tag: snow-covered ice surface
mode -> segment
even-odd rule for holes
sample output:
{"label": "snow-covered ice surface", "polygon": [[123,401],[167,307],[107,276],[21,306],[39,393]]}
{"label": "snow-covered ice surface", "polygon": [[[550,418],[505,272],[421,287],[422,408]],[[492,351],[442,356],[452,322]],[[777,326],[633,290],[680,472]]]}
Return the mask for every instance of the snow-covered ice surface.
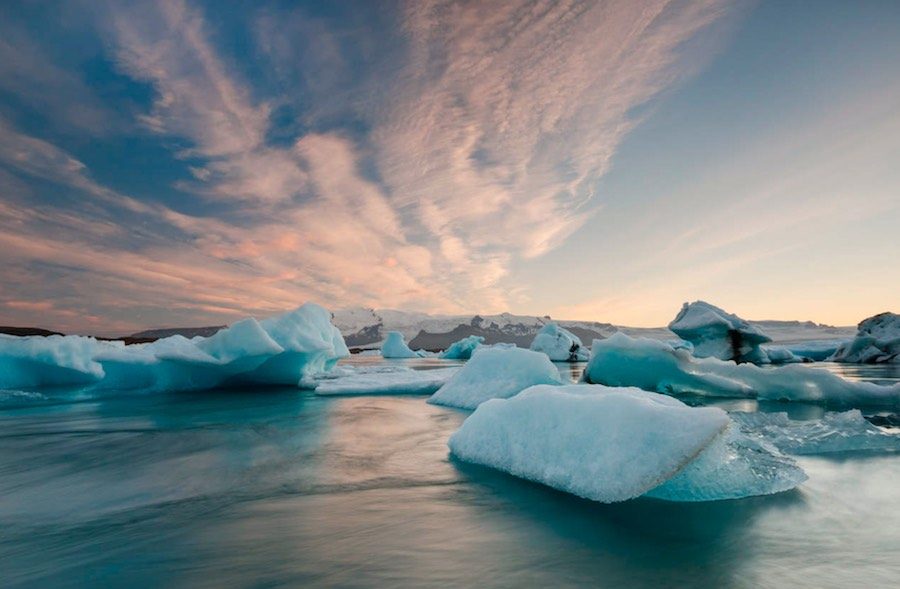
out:
{"label": "snow-covered ice surface", "polygon": [[730,414],[732,418],[744,431],[761,436],[784,452],[792,454],[819,454],[849,452],[871,452],[900,451],[900,431],[887,431],[875,426],[865,419],[859,410],[854,409],[846,412],[828,412],[821,419],[801,420],[790,420],[787,413],[735,412]]}
{"label": "snow-covered ice surface", "polygon": [[319,380],[315,389],[316,394],[321,396],[340,395],[396,395],[400,394],[423,395],[431,395],[449,380],[461,367],[457,366],[426,370],[417,370],[404,366],[377,366],[375,367],[353,367],[339,368],[325,378]]}
{"label": "snow-covered ice surface", "polygon": [[187,338],[177,335],[146,344],[124,345],[120,342],[107,342],[79,336],[25,337],[0,337],[0,388],[88,385],[105,389],[194,390],[246,384],[297,385],[304,379],[331,369],[339,358],[348,356],[349,352],[339,331],[330,323],[330,313],[320,306],[308,303],[293,311],[261,321],[249,317],[209,337]]}
{"label": "snow-covered ice surface", "polygon": [[484,337],[474,335],[466,337],[451,344],[439,357],[446,359],[465,360],[470,359],[474,352],[484,341]]}
{"label": "snow-covered ice surface", "polygon": [[866,382],[853,382],[845,380],[828,371],[797,365],[763,368],[750,364],[737,364],[712,358],[694,358],[688,350],[676,349],[664,342],[643,338],[635,338],[619,333],[605,340],[594,340],[592,356],[585,370],[584,377],[586,382],[617,386],[636,386],[642,389],[661,393],[754,398],[777,401],[782,400],[811,402],[842,406],[900,406],[900,385],[882,386]]}
{"label": "snow-covered ice surface", "polygon": [[692,408],[671,397],[631,388],[614,388],[596,385],[534,386],[509,399],[492,400],[480,405],[448,442],[452,453],[462,460],[488,466],[589,499],[606,503],[622,501],[644,495],[676,501],[706,501],[775,493],[793,488],[806,479],[800,467],[774,449],[746,438],[729,427],[730,421],[725,411],[712,407]]}
{"label": "snow-covered ice surface", "polygon": [[384,341],[381,347],[381,353],[384,358],[391,359],[400,359],[421,357],[422,355],[414,351],[406,344],[403,334],[398,331],[392,331],[387,333]]}
{"label": "snow-covered ice surface", "polygon": [[561,384],[560,373],[545,354],[519,348],[479,348],[470,360],[443,386],[429,399],[429,403],[468,409],[473,409],[489,399],[510,397],[533,385],[544,384]]}
{"label": "snow-covered ice surface", "polygon": [[858,332],[854,339],[841,345],[828,360],[837,362],[864,363],[900,363],[900,315],[894,313],[886,312],[863,320],[858,327]]}
{"label": "snow-covered ice surface", "polygon": [[578,337],[571,332],[554,322],[550,322],[540,329],[530,346],[531,350],[545,353],[553,361],[565,361],[574,362],[589,360],[589,351]]}
{"label": "snow-covered ice surface", "polygon": [[760,348],[761,344],[772,342],[771,338],[759,329],[743,319],[704,301],[697,301],[692,303],[685,303],[668,327],[672,332],[693,345],[695,355],[699,357],[712,357],[724,360],[734,360],[740,362],[769,363],[769,359],[764,350]]}

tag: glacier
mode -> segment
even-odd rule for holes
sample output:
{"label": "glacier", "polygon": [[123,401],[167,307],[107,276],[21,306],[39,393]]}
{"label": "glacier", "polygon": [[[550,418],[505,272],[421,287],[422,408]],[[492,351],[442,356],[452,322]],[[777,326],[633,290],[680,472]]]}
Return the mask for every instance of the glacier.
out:
{"label": "glacier", "polygon": [[412,350],[406,343],[403,334],[397,331],[392,331],[387,333],[384,342],[382,343],[381,350],[382,357],[389,359],[402,359],[423,357],[423,355]]}
{"label": "glacier", "polygon": [[[733,360],[737,362],[767,363],[771,361],[765,350],[761,348],[762,344],[768,343],[773,340],[758,328],[740,317],[704,301],[696,301],[692,303],[684,303],[680,311],[668,326],[672,332],[693,345],[693,354],[698,357],[712,357],[724,360]],[[779,361],[789,360],[790,356],[779,354]]]}
{"label": "glacier", "polygon": [[531,350],[545,353],[553,361],[568,361],[572,362],[589,360],[589,351],[578,337],[568,330],[551,321],[539,330],[530,346]]}
{"label": "glacier", "polygon": [[461,460],[495,468],[588,499],[606,503],[619,502],[645,495],[680,501],[702,501],[774,493],[792,488],[806,479],[798,465],[773,449],[746,440],[745,445],[753,447],[733,457],[740,435],[732,431],[730,418],[723,410],[711,407],[692,408],[673,398],[633,388],[614,388],[598,385],[538,386],[531,387],[511,398],[490,400],[480,405],[449,440],[450,452]]}
{"label": "glacier", "polygon": [[451,344],[444,352],[440,354],[440,357],[445,359],[466,360],[470,358],[476,349],[484,343],[485,337],[472,335],[459,340]]}
{"label": "glacier", "polygon": [[787,413],[735,412],[730,414],[732,418],[744,431],[761,436],[784,452],[791,454],[818,454],[848,452],[885,452],[900,451],[900,432],[890,433],[868,422],[859,410],[855,409],[844,412],[828,412],[821,419],[801,420],[790,420]]}
{"label": "glacier", "polygon": [[209,337],[187,338],[177,335],[144,344],[125,345],[121,342],[108,342],[80,336],[24,337],[0,337],[0,388],[24,388],[56,385],[81,386],[120,390],[195,390],[246,384],[288,385],[297,386],[306,378],[330,370],[340,357],[350,356],[339,330],[331,324],[331,314],[319,305],[308,303],[293,311],[261,321],[251,318],[241,320]]}
{"label": "glacier", "polygon": [[584,371],[583,381],[612,386],[635,386],[645,390],[673,394],[692,394],[722,397],[742,397],[776,401],[802,401],[845,406],[900,406],[900,385],[882,386],[871,383],[847,381],[825,370],[799,365],[791,365],[765,368],[749,364],[738,364],[713,358],[695,358],[688,350],[675,348],[663,342],[646,338],[632,338],[622,333],[618,333],[604,340],[594,340],[591,359]]}
{"label": "glacier", "polygon": [[533,385],[544,384],[561,384],[561,378],[558,370],[545,354],[519,348],[490,348],[484,347],[476,350],[471,359],[444,385],[428,400],[429,403],[467,409],[474,409],[489,399],[510,397]]}
{"label": "glacier", "polygon": [[864,319],[858,326],[858,331],[854,339],[839,346],[828,359],[829,361],[855,363],[900,363],[900,314],[886,312]]}

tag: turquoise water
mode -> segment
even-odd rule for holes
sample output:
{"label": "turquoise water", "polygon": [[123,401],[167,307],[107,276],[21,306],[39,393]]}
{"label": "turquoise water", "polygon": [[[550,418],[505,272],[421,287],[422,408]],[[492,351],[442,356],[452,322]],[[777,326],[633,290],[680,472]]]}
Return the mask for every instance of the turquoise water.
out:
{"label": "turquoise water", "polygon": [[[0,393],[0,586],[9,587],[122,586],[224,587],[325,586],[363,587],[538,586],[657,587],[872,587],[894,585],[900,570],[900,455],[798,458],[811,479],[798,490],[777,496],[703,504],[676,504],[644,499],[615,505],[596,504],[488,470],[454,462],[447,454],[446,440],[465,418],[465,412],[427,405],[422,397],[321,398],[295,389],[91,397],[64,391],[42,394]],[[785,410],[786,405],[758,406],[752,401],[725,401],[725,409]],[[817,416],[819,407],[790,405],[795,416]],[[886,371],[863,378],[895,378]]]}

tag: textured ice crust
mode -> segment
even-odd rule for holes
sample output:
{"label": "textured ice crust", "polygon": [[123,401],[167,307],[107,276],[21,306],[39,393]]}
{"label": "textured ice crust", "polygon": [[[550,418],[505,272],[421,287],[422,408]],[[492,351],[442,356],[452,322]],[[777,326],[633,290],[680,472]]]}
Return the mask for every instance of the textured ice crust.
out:
{"label": "textured ice crust", "polygon": [[894,433],[883,430],[871,424],[864,418],[858,409],[844,412],[828,412],[822,419],[808,420],[789,420],[787,413],[735,412],[730,415],[744,432],[761,436],[784,452],[791,454],[816,454],[850,452],[893,452],[900,451],[900,432]]}
{"label": "textured ice crust", "polygon": [[251,318],[240,321],[210,337],[187,338],[177,335],[146,344],[125,345],[120,342],[105,342],[78,336],[24,337],[0,337],[0,387],[13,388],[87,384],[106,389],[193,390],[245,384],[298,385],[303,379],[331,369],[338,359],[350,355],[341,334],[331,323],[330,313],[320,306],[309,303],[293,311],[261,322]]}
{"label": "textured ice crust", "polygon": [[644,390],[674,394],[692,394],[723,397],[754,397],[766,400],[806,401],[841,406],[900,406],[900,385],[882,386],[871,383],[847,381],[826,370],[797,365],[763,368],[750,364],[737,364],[712,358],[695,358],[687,350],[677,349],[661,341],[642,338],[633,338],[618,332],[606,340],[594,340],[591,360],[585,370],[584,377],[585,382],[617,386],[636,386]]}
{"label": "textured ice crust", "polygon": [[450,345],[439,357],[446,359],[465,360],[470,358],[476,349],[483,344],[485,337],[472,335],[457,341]]}
{"label": "textured ice crust", "polygon": [[423,370],[416,370],[403,366],[396,366],[365,370],[346,370],[332,378],[320,379],[315,389],[316,394],[324,396],[355,395],[431,395],[442,386],[458,371],[459,367],[453,367]]}
{"label": "textured ice crust", "polygon": [[553,322],[549,322],[536,335],[530,346],[531,350],[545,353],[553,361],[568,362],[585,361],[589,358],[589,351],[577,336]]}
{"label": "textured ice crust", "polygon": [[386,337],[382,345],[381,350],[382,357],[389,359],[401,359],[422,357],[422,355],[412,350],[406,343],[403,334],[397,331],[392,331],[387,333]]}
{"label": "textured ice crust", "polygon": [[632,388],[614,388],[596,385],[573,385],[565,386],[534,386],[509,399],[491,400],[479,406],[450,439],[449,446],[454,455],[462,460],[488,466],[586,498],[605,503],[622,501],[644,495],[675,501],[705,501],[774,493],[789,489],[806,480],[801,468],[773,448],[749,439],[732,429],[726,412],[712,407],[692,408],[673,398]]}
{"label": "textured ice crust", "polygon": [[502,348],[482,347],[477,350],[469,361],[443,386],[429,399],[429,403],[468,409],[473,409],[489,399],[510,397],[533,385],[544,384],[561,384],[559,371],[545,354],[518,348]]}

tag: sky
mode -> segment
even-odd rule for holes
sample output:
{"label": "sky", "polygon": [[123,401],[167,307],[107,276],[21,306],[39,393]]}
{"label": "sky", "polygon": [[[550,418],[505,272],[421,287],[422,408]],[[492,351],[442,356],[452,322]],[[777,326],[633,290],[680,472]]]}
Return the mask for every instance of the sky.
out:
{"label": "sky", "polygon": [[332,309],[359,306],[443,313],[518,313],[646,326],[666,325],[685,301],[703,299],[750,319],[803,319],[845,326],[900,304],[900,2],[888,1],[488,1],[330,2],[160,0],[156,2],[77,1],[0,3],[0,323],[108,335],[161,326],[225,324],[247,315],[268,316],[314,300]]}

